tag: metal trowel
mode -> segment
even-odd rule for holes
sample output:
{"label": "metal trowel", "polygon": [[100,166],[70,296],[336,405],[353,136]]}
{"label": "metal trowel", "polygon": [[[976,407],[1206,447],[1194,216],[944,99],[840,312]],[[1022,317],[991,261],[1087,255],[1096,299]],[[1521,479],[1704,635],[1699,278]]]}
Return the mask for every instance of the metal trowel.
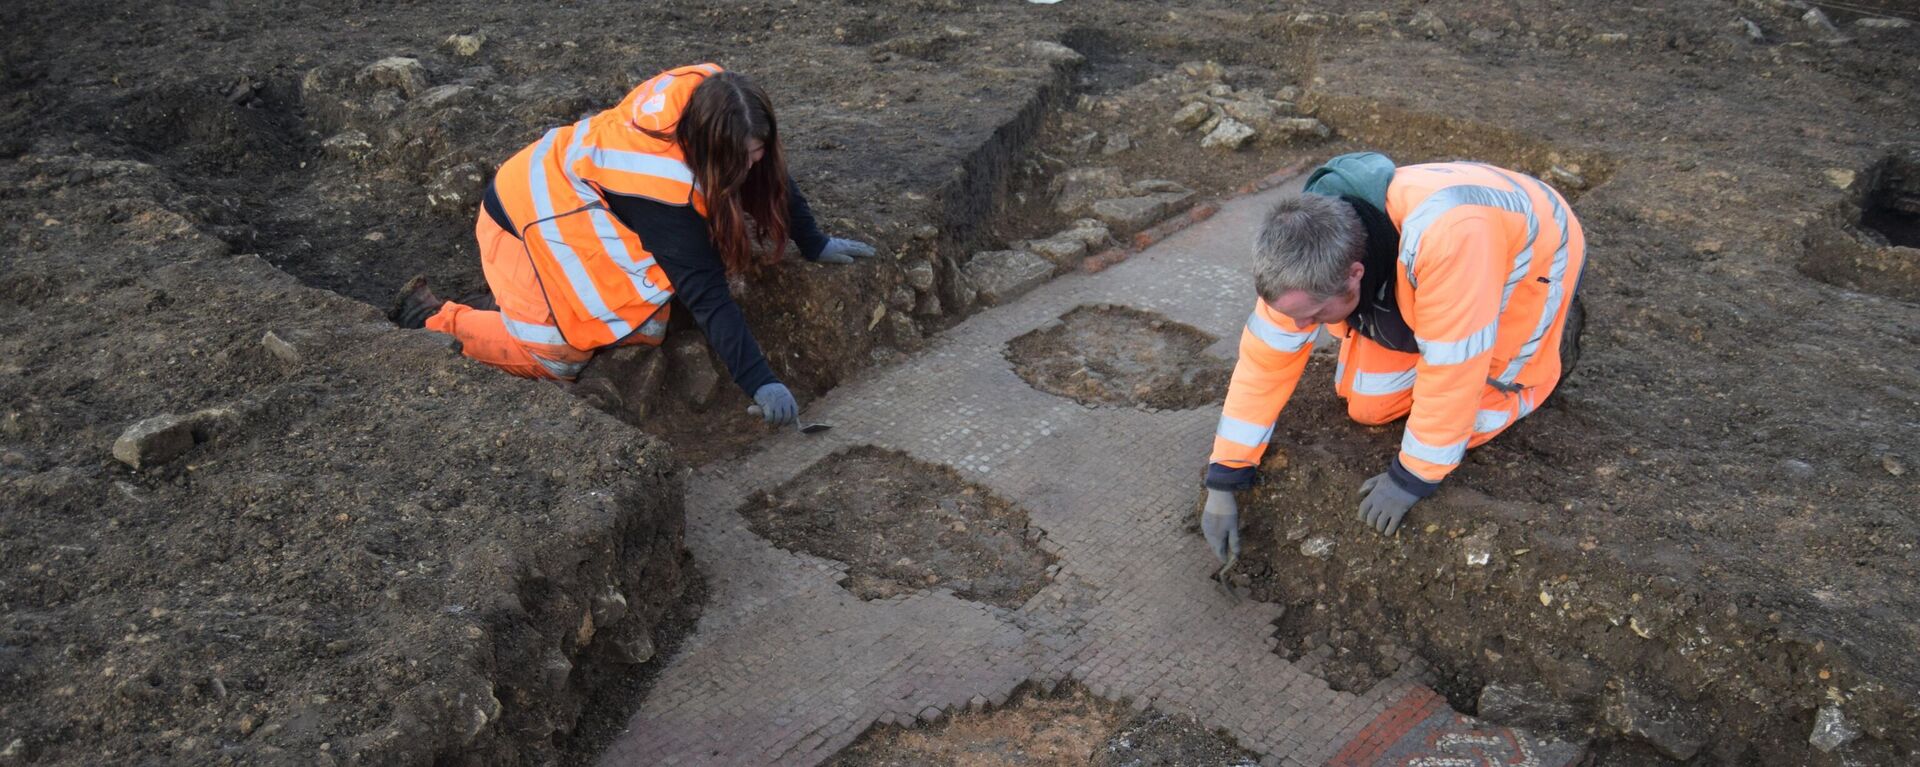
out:
{"label": "metal trowel", "polygon": [[[798,431],[803,434],[814,434],[826,431],[832,428],[831,424],[823,423],[811,423],[796,419],[795,426]],[[763,417],[763,410],[757,405],[752,405],[747,409],[748,414],[755,417]]]}
{"label": "metal trowel", "polygon": [[1237,552],[1230,553],[1227,560],[1217,573],[1215,577],[1217,590],[1229,598],[1230,602],[1237,605],[1241,599],[1230,581],[1231,571],[1237,561]]}

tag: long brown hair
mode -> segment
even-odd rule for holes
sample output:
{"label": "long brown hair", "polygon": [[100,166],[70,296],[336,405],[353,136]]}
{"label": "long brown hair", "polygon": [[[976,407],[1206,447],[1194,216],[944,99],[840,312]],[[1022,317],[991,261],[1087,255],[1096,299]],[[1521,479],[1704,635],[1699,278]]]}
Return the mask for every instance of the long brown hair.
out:
{"label": "long brown hair", "polygon": [[[747,77],[729,71],[708,76],[695,88],[670,136],[647,131],[656,138],[674,140],[682,150],[707,203],[709,234],[729,274],[746,275],[781,259],[788,232],[788,176],[774,113],[766,93]],[[770,245],[769,253],[756,261],[746,219],[749,215],[755,223],[755,234]],[[761,141],[764,153],[759,162],[749,165],[748,143],[753,138]]]}

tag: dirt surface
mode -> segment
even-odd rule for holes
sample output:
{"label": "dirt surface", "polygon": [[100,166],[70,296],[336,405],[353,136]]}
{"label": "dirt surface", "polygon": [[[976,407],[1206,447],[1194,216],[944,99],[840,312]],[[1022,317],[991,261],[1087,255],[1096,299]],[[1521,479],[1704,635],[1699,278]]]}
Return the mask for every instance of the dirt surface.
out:
{"label": "dirt surface", "polygon": [[780,547],[833,560],[846,566],[843,586],[863,599],[882,599],[936,588],[949,590],[959,597],[1007,608],[1019,607],[1045,584],[1053,558],[1037,545],[1043,531],[1029,526],[1025,510],[961,479],[952,469],[920,462],[898,452],[862,447],[835,453],[816,464],[799,478],[753,500],[740,511],[753,530]]}
{"label": "dirt surface", "polygon": [[[1173,181],[1204,199],[1309,155],[1378,148],[1402,163],[1471,157],[1536,174],[1568,191],[1590,239],[1585,357],[1546,408],[1481,450],[1386,543],[1353,522],[1351,491],[1390,457],[1399,431],[1351,425],[1317,361],[1278,429],[1265,485],[1248,497],[1247,571],[1256,596],[1313,616],[1280,651],[1346,659],[1355,683],[1379,671],[1386,644],[1431,660],[1455,705],[1470,711],[1490,684],[1537,684],[1620,765],[1682,752],[1707,763],[1904,764],[1920,749],[1920,574],[1914,462],[1920,459],[1920,315],[1907,198],[1920,31],[1861,22],[1913,10],[1872,0],[1822,7],[1781,0],[1704,0],[1649,8],[1547,1],[1229,4],[744,3],[512,4],[10,4],[0,38],[0,359],[0,527],[0,749],[32,761],[544,760],[606,653],[652,632],[681,591],[673,465],[751,449],[757,434],[730,382],[702,389],[697,356],[608,358],[580,398],[477,368],[372,313],[412,273],[455,295],[480,288],[470,230],[491,167],[548,128],[605,105],[662,67],[711,58],[760,78],[776,96],[795,171],[830,233],[873,240],[885,256],[851,268],[793,263],[737,289],[762,344],[804,401],[973,309],[965,259],[1065,228],[1052,182],[1074,168],[1111,167],[1127,182]],[[1171,120],[1194,100],[1242,101],[1253,91],[1332,131],[1215,150]],[[189,418],[186,454],[135,472],[110,456],[123,428],[166,412]],[[621,628],[567,645],[610,585],[628,601]],[[1820,709],[1840,711],[1860,736],[1828,754],[1807,742]],[[550,650],[575,665],[555,691],[530,676]],[[675,451],[596,412],[584,400],[668,440]]]}
{"label": "dirt surface", "polygon": [[1084,765],[1099,767],[1251,767],[1259,762],[1253,756],[1189,718],[1172,716],[1151,710],[1135,712],[1122,705],[1096,698],[1075,684],[1046,695],[1030,689],[990,712],[963,712],[936,726],[914,728],[876,727],[827,764],[831,767],[988,767],[1064,767]]}
{"label": "dirt surface", "polygon": [[1006,353],[1019,375],[1035,388],[1072,399],[1085,405],[1125,405],[1153,409],[1187,409],[1220,402],[1233,367],[1229,359],[1202,354],[1218,341],[1204,332],[1154,314],[1117,306],[1083,306],[1066,313],[1056,323],[1010,341]]}
{"label": "dirt surface", "polygon": [[[412,764],[477,755],[505,763],[548,759],[598,677],[618,675],[650,654],[662,616],[680,596],[685,567],[676,467],[667,451],[552,388],[527,387],[456,364],[428,334],[397,332],[371,307],[301,285],[253,255],[236,255],[168,205],[180,194],[153,165],[52,156],[0,165],[0,208],[16,243],[5,272],[12,297],[3,315],[4,468],[0,468],[0,579],[0,698],[11,757],[34,763],[311,763],[318,757]],[[128,425],[173,413],[192,425],[170,449],[121,450]]]}

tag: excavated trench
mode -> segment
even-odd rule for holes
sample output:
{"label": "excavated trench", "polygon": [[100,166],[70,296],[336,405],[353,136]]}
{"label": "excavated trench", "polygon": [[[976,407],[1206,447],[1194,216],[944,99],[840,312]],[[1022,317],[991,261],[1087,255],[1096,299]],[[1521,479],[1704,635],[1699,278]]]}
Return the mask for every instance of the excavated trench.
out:
{"label": "excavated trench", "polygon": [[1853,175],[1849,199],[1828,215],[1809,225],[1800,270],[1809,276],[1835,286],[1910,301],[1920,301],[1920,149],[1905,148]]}
{"label": "excavated trench", "polygon": [[[1739,605],[1717,613],[1685,585],[1657,578],[1580,588],[1567,584],[1607,578],[1604,571],[1557,572],[1542,559],[1580,560],[1592,548],[1582,539],[1536,541],[1521,533],[1527,512],[1502,503],[1466,504],[1486,518],[1477,524],[1442,524],[1430,542],[1344,561],[1311,544],[1323,537],[1340,553],[1380,544],[1323,530],[1300,500],[1346,496],[1345,476],[1302,472],[1262,493],[1252,508],[1273,512],[1248,532],[1276,554],[1255,579],[1257,594],[1288,605],[1275,652],[1313,666],[1338,689],[1361,689],[1395,671],[1409,647],[1442,669],[1435,685],[1462,710],[1513,723],[1605,738],[1712,717],[1744,716],[1805,731],[1802,714],[1768,718],[1766,701],[1728,702],[1733,694],[1800,693],[1850,672],[1813,641],[1774,643],[1779,605]],[[114,139],[174,178],[185,194],[172,202],[238,252],[256,253],[304,282],[375,306],[412,273],[427,272],[452,296],[481,289],[468,243],[483,166],[517,148],[515,135],[472,126],[503,99],[480,68],[436,65],[417,78],[410,70],[368,76],[358,67],[178,86],[129,96]],[[833,316],[765,339],[791,359],[812,358],[798,381],[816,396],[877,358],[916,348],[924,335],[974,311],[971,253],[1047,237],[1078,218],[1052,206],[1056,181],[1071,168],[1118,165],[1126,181],[1169,179],[1214,195],[1324,146],[1282,145],[1222,156],[1199,152],[1192,137],[1168,138],[1162,114],[1127,113],[1127,92],[1188,59],[1206,58],[1202,47],[1081,29],[1062,38],[1086,63],[1056,62],[1029,99],[936,192],[932,223],[872,239],[900,256],[897,263],[818,279],[817,271],[782,273],[741,299],[756,317]],[[1029,549],[1018,514],[989,497],[916,517],[912,501],[970,497],[966,490],[892,455],[858,451],[836,456],[820,473],[844,482],[784,487],[747,514],[776,543],[874,570],[847,585],[864,596],[883,596],[902,586],[976,589],[984,601],[1014,600],[1044,577],[1045,561]],[[579,389],[587,401],[666,439],[685,464],[738,453],[763,436],[741,414],[745,404],[701,344],[681,339],[659,352],[601,355]],[[1470,156],[1547,177],[1571,197],[1608,182],[1614,163],[1600,154],[1558,148],[1486,125],[1434,118],[1365,100],[1306,96],[1300,102],[1347,137],[1405,160]],[[1824,282],[1910,301],[1920,297],[1916,242],[1920,163],[1898,154],[1861,174],[1859,201],[1831,230],[1811,233],[1803,272]],[[1657,626],[1616,608],[1658,600],[1690,605],[1702,624],[1766,647],[1723,656],[1718,670],[1756,678],[1736,693],[1697,692],[1725,674],[1703,674],[1684,654],[1636,649],[1640,642],[1694,630],[1672,612]],[[1099,350],[1043,334],[1016,356],[1036,386],[1087,402],[1141,404],[1137,388],[1062,384],[1109,354],[1136,364],[1130,349]],[[845,510],[870,502],[921,528],[904,540],[861,553],[831,549]],[[1201,407],[1225,390],[1198,341],[1174,330],[1158,344],[1192,395],[1148,407]],[[636,701],[644,679],[588,665],[563,677],[598,710]],[[619,95],[612,85],[569,89],[516,105],[516,117],[530,124],[561,120]],[[1503,623],[1501,610],[1456,599],[1470,593],[1526,596],[1577,621],[1569,630]],[[1309,428],[1284,463],[1317,453],[1320,462],[1360,465],[1372,455],[1331,446],[1335,438]],[[929,545],[980,529],[997,548],[975,561],[943,562]],[[1409,591],[1382,588],[1363,573],[1393,567],[1450,571]],[[661,626],[690,627],[701,596],[693,582]],[[578,757],[592,751],[593,732],[617,731],[618,716],[603,715],[566,746]],[[855,496],[865,476],[910,477],[926,487],[880,486],[877,500]],[[895,742],[847,754],[846,764],[880,764],[888,753],[919,753]],[[520,600],[551,605],[550,582],[525,573]],[[613,601],[582,591],[567,597],[604,622]],[[1661,755],[1637,746],[1610,751],[1616,764],[1650,763]],[[848,35],[861,44],[896,38],[895,29],[852,26]],[[900,50],[936,62],[953,51],[938,39]],[[595,646],[592,653],[637,653],[629,632]],[[1042,734],[989,722],[1002,744]],[[671,652],[670,632],[648,637],[653,653]],[[1260,65],[1228,60],[1227,70],[1247,79]],[[1636,665],[1653,687],[1619,685]],[[457,145],[451,136],[488,136],[474,145]],[[1076,256],[1054,263],[1054,273],[1073,268]],[[682,315],[672,335],[691,339]],[[560,578],[577,592],[586,579]]]}

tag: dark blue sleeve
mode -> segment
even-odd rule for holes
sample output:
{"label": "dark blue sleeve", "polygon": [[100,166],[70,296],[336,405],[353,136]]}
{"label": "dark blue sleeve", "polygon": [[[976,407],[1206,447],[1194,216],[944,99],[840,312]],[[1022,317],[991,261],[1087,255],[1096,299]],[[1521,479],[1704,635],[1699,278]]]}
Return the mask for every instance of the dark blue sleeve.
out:
{"label": "dark blue sleeve", "polygon": [[1404,490],[1418,498],[1423,499],[1431,495],[1439,489],[1440,483],[1427,481],[1414,474],[1401,463],[1397,456],[1389,467],[1388,474],[1391,480]]}
{"label": "dark blue sleeve", "polygon": [[788,191],[789,205],[789,237],[796,245],[808,262],[817,260],[826,246],[829,238],[823,234],[819,228],[809,205],[801,193],[796,182],[790,178]]}
{"label": "dark blue sleeve", "polygon": [[666,273],[677,299],[693,316],[713,351],[726,365],[736,384],[750,397],[763,385],[778,382],[730,292],[723,264],[709,237],[706,222],[691,206],[674,206],[643,198],[612,194],[604,195],[612,214],[638,237]]}
{"label": "dark blue sleeve", "polygon": [[1210,489],[1232,491],[1240,491],[1249,489],[1257,483],[1257,471],[1255,467],[1231,468],[1215,463],[1208,466],[1204,482],[1205,486]]}

